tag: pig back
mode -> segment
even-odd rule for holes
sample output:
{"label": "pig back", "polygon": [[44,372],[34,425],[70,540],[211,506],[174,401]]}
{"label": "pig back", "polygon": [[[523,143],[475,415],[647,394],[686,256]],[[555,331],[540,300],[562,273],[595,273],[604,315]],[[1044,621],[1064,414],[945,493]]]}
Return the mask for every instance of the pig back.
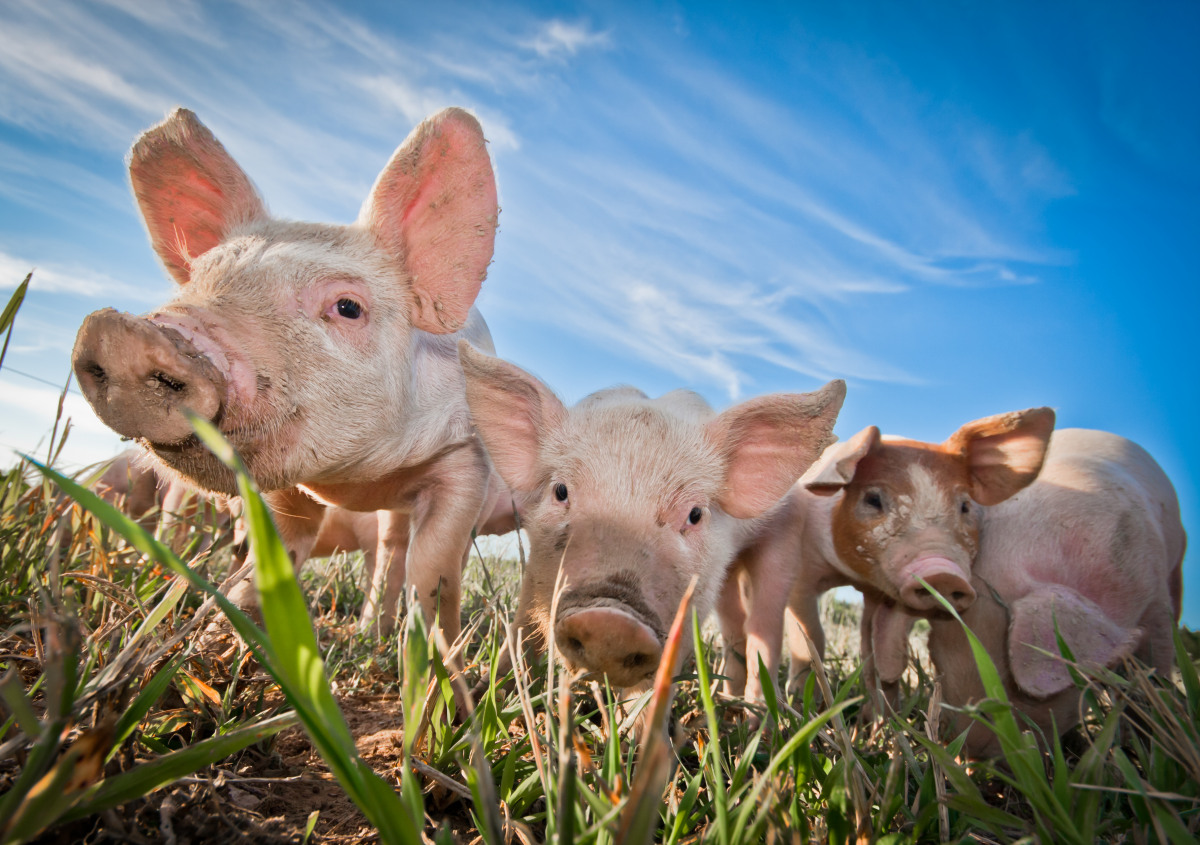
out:
{"label": "pig back", "polygon": [[1171,572],[1181,561],[1185,539],[1175,491],[1163,471],[1143,448],[1120,436],[1101,431],[1066,429],[1054,432],[1042,471],[1035,483],[1004,502],[986,510],[975,572],[1009,601],[1021,597],[1043,584],[1068,587],[1099,605],[1114,623],[1127,627],[1136,625],[1146,606],[1167,591]]}

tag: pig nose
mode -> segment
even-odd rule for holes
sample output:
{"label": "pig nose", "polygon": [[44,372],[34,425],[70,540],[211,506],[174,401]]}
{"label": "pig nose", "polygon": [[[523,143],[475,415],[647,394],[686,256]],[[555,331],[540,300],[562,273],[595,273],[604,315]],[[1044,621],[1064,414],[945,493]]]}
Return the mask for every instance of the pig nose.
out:
{"label": "pig nose", "polygon": [[556,645],[570,667],[606,676],[615,687],[633,686],[653,675],[658,665],[662,650],[657,634],[649,627],[625,611],[610,607],[580,609],[560,619],[555,628]]}
{"label": "pig nose", "polygon": [[945,558],[933,557],[916,560],[903,569],[899,599],[912,608],[923,612],[941,607],[937,599],[917,580],[918,576],[949,601],[960,612],[969,608],[977,597],[962,567]]}
{"label": "pig nose", "polygon": [[110,308],[89,315],[80,329],[72,355],[73,368],[82,391],[99,417],[117,433],[163,445],[180,442],[193,434],[191,426],[183,412],[186,408],[207,419],[216,419],[225,391],[225,379],[213,364],[177,332]]}

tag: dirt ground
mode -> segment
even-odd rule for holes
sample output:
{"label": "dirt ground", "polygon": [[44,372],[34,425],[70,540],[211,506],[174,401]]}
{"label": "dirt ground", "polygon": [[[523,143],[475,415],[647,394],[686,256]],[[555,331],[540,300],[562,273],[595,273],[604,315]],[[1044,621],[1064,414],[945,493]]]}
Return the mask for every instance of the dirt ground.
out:
{"label": "dirt ground", "polygon": [[[251,749],[202,776],[187,778],[148,797],[94,818],[59,827],[36,841],[40,843],[121,842],[196,845],[203,843],[303,843],[311,814],[318,813],[309,842],[348,845],[378,842],[376,832],[339,786],[299,726],[279,734],[266,749]],[[398,788],[402,719],[398,695],[349,695],[338,700],[364,761]],[[465,803],[450,790],[426,782],[426,803],[434,820],[451,828],[459,842],[473,838]]]}

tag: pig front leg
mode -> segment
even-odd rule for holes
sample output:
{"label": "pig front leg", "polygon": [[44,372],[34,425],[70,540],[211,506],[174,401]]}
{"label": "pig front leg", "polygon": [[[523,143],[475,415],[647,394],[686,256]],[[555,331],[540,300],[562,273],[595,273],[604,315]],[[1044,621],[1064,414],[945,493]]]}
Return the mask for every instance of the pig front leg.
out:
{"label": "pig front leg", "polygon": [[416,591],[418,601],[427,621],[437,619],[448,644],[453,644],[460,634],[461,573],[470,550],[471,536],[484,501],[489,471],[486,457],[478,444],[473,443],[442,456],[431,483],[418,493],[411,515],[411,536],[406,563],[406,589]]}
{"label": "pig front leg", "polygon": [[367,572],[368,584],[359,626],[360,633],[367,631],[373,624],[377,624],[381,635],[390,634],[394,628],[401,593],[406,581],[406,561],[411,535],[411,522],[408,512],[403,510],[379,511],[379,530],[377,543],[374,548],[364,550],[365,567]]}
{"label": "pig front leg", "polygon": [[[295,487],[282,490],[272,491],[264,495],[282,542],[292,560],[293,566],[298,575],[299,568],[308,557],[316,541],[326,507]],[[258,617],[258,598],[251,570],[250,574],[231,589],[228,596],[230,601],[253,616]],[[254,566],[254,553],[252,548],[245,562],[246,569]]]}
{"label": "pig front leg", "polygon": [[797,696],[802,692],[812,665],[814,656],[823,660],[825,654],[826,640],[820,618],[819,602],[821,593],[814,591],[807,583],[797,582],[790,596],[786,617],[787,639],[791,656],[787,686],[788,696]]}
{"label": "pig front leg", "polygon": [[742,568],[735,565],[728,573],[718,597],[717,611],[723,642],[723,658],[721,672],[725,677],[722,689],[728,696],[740,697],[745,693],[747,678],[747,658],[746,611],[743,599],[741,582]]}
{"label": "pig front leg", "polygon": [[794,576],[794,566],[790,565],[785,549],[772,545],[754,550],[747,558],[744,583],[747,678],[745,697],[748,702],[757,704],[764,703],[762,668],[766,670],[770,681],[773,685],[777,677],[784,632],[784,620]]}

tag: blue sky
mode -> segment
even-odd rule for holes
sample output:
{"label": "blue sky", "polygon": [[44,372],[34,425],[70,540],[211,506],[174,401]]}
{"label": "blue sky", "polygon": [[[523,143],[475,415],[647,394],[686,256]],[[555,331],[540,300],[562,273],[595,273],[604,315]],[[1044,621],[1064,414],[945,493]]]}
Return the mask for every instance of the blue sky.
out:
{"label": "blue sky", "polygon": [[[686,385],[719,406],[763,392],[812,389],[833,376],[850,382],[838,432],[843,438],[872,423],[894,434],[940,441],[968,419],[1045,403],[1057,409],[1060,425],[1111,429],[1146,446],[1176,482],[1188,527],[1196,531],[1199,452],[1189,427],[1200,405],[1194,368],[1200,222],[1200,5],[1119,3],[790,3],[777,5],[315,3],[8,0],[0,6],[0,294],[38,268],[0,379],[0,448],[44,449],[77,327],[88,312],[107,305],[142,313],[168,297],[171,287],[149,247],[129,191],[123,160],[134,137],[177,104],[195,109],[253,178],[276,215],[349,222],[390,153],[419,119],[448,104],[469,107],[483,122],[498,172],[502,213],[495,262],[479,301],[502,355],[540,375],[570,401],[613,383],[632,383],[653,394]],[[76,395],[66,405],[76,427],[66,458],[78,464],[113,454],[120,446]],[[1200,575],[1194,552],[1188,560],[1184,620],[1200,627]]]}

